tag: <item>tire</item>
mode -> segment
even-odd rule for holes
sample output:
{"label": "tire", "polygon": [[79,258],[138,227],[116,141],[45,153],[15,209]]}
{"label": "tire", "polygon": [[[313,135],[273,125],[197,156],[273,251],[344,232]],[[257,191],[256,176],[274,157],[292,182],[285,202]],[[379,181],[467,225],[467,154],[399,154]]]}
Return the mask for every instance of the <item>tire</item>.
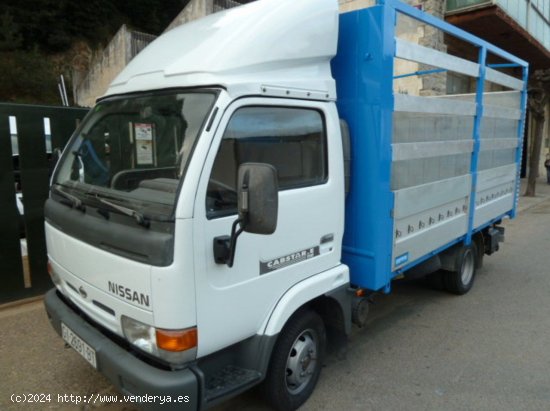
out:
{"label": "tire", "polygon": [[477,263],[477,252],[475,244],[473,243],[468,246],[464,246],[457,251],[455,266],[457,271],[446,272],[443,277],[445,287],[448,292],[458,295],[462,295],[467,293],[472,288],[475,278]]}
{"label": "tire", "polygon": [[275,409],[281,411],[288,411],[297,409],[309,398],[317,383],[321,370],[326,344],[326,333],[324,323],[317,313],[308,309],[299,311],[293,315],[282,330],[274,347],[266,377],[262,385],[262,391],[267,402]]}

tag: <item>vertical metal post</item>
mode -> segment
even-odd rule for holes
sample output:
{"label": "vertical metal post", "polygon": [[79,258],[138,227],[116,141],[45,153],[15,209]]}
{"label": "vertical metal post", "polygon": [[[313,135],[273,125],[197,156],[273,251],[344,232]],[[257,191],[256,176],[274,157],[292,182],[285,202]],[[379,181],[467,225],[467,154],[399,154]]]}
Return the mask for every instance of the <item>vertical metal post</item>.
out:
{"label": "vertical metal post", "polygon": [[9,116],[13,113],[4,105],[0,105],[0,176],[0,219],[1,232],[0,239],[0,263],[2,268],[0,272],[0,304],[11,299],[21,298],[24,294],[24,286],[23,267],[21,258],[19,216],[17,211],[14,181],[14,159],[12,154],[9,121]]}
{"label": "vertical metal post", "polygon": [[17,113],[17,121],[20,162],[20,171],[24,204],[24,218],[26,230],[30,276],[33,291],[37,294],[45,291],[52,286],[46,268],[47,261],[44,228],[44,218],[43,205],[48,195],[49,169],[44,140],[43,108],[36,107],[20,107]]}
{"label": "vertical metal post", "polygon": [[60,75],[62,89],[64,100],[64,106],[69,106],[68,98],[66,90],[66,88],[64,80],[64,76],[62,75]]}
{"label": "vertical metal post", "polygon": [[64,107],[65,105],[64,96],[61,85],[59,82],[57,85],[58,86],[58,90],[60,95],[61,103]]}
{"label": "vertical metal post", "polygon": [[[387,181],[389,193],[389,208],[392,214],[395,208],[395,199],[393,191],[391,191],[392,148],[393,138],[393,123],[395,104],[393,92],[394,82],[393,78],[396,49],[396,40],[397,12],[393,3],[384,3],[383,23],[384,27],[383,42],[384,53],[387,57],[387,61],[384,73],[389,84],[386,90],[386,95],[382,97],[385,102],[382,107],[386,109],[382,119],[383,127],[383,133],[388,136],[384,146],[388,147],[387,158],[387,174],[384,176]],[[395,230],[394,221],[393,217],[388,217],[391,228],[387,239],[389,254],[385,263],[389,268],[388,272],[392,273],[392,266],[393,234]],[[385,294],[391,292],[391,273],[387,284],[384,289]]]}
{"label": "vertical metal post", "polygon": [[[382,49],[382,56],[381,65],[375,73],[380,80],[381,84],[379,97],[380,111],[379,128],[381,168],[379,178],[382,185],[381,189],[389,193],[385,200],[385,208],[393,211],[395,206],[393,193],[390,188],[391,180],[392,154],[393,126],[394,101],[393,90],[393,76],[386,73],[394,73],[394,62],[396,50],[396,42],[395,37],[397,21],[397,13],[394,2],[389,0],[378,0],[378,4],[383,7],[380,21]],[[380,241],[387,243],[383,250],[389,250],[389,255],[380,255],[380,261],[376,263],[376,268],[379,273],[385,271],[389,274],[382,292],[387,293],[391,292],[391,276],[393,242],[394,222],[390,215],[386,216],[380,216],[381,220],[386,220],[387,224],[381,224],[384,229],[384,235],[378,234]],[[372,56],[366,56],[367,59],[372,59]]]}
{"label": "vertical metal post", "polygon": [[332,64],[333,75],[337,78],[338,100],[337,104],[340,116],[348,121],[354,152],[354,160],[360,152],[360,161],[352,161],[352,175],[361,176],[361,179],[352,179],[350,193],[346,206],[346,222],[343,259],[350,269],[352,283],[373,290],[390,291],[392,272],[393,219],[389,211],[394,208],[394,198],[390,188],[392,155],[391,148],[393,108],[393,68],[395,52],[394,30],[396,13],[393,3],[387,1],[376,6],[340,15],[339,50]]}
{"label": "vertical metal post", "polygon": [[468,230],[466,235],[465,244],[470,245],[472,241],[472,233],[473,229],[476,204],[476,199],[477,183],[479,159],[480,145],[480,134],[483,114],[484,91],[486,70],[487,52],[487,48],[481,45],[479,52],[479,75],[477,83],[476,98],[476,115],[474,120],[473,135],[474,144],[472,153],[470,174],[472,179],[471,184],[470,200],[468,220]]}
{"label": "vertical metal post", "polygon": [[518,125],[517,134],[518,132],[518,146],[516,150],[516,162],[517,166],[516,181],[516,187],[514,195],[514,207],[510,215],[512,219],[515,218],[517,211],[517,207],[520,193],[519,192],[521,187],[520,180],[521,182],[522,155],[524,135],[526,119],[526,113],[528,94],[527,90],[528,84],[528,67],[522,67],[522,79],[524,83],[521,95],[521,100],[520,109],[522,113]]}

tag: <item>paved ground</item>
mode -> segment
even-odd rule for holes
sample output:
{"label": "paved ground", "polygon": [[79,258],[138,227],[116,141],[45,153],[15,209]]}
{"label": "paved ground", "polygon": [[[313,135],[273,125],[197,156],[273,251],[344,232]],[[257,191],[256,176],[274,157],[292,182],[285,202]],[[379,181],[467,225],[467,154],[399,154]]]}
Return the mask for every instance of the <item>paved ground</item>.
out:
{"label": "paved ground", "polygon": [[[345,358],[330,357],[323,371],[317,389],[303,410],[473,410],[550,410],[550,186],[540,185],[538,191],[541,197],[521,200],[522,211],[517,219],[507,223],[507,240],[498,254],[486,258],[484,268],[479,272],[473,289],[467,296],[457,297],[427,288],[419,283],[396,283],[393,294],[379,297],[371,310],[372,315],[366,329],[354,330]],[[97,393],[114,394],[109,384],[70,349],[64,349],[61,340],[49,326],[40,301],[17,307],[0,309],[0,410],[52,409],[77,410],[99,407],[58,403],[58,394],[88,395]],[[219,407],[217,411],[266,409],[253,390]],[[17,405],[10,401],[11,394],[25,394],[30,393],[50,393],[51,403]],[[117,405],[100,405],[101,410],[130,410],[134,408]]]}

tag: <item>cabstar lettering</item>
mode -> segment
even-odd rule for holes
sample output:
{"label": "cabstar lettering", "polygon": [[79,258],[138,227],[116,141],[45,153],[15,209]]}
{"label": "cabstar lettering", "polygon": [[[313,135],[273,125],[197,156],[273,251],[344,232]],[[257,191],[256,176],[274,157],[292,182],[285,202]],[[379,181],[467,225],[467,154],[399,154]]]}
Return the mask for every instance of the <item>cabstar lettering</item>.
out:
{"label": "cabstar lettering", "polygon": [[279,257],[272,260],[260,262],[260,274],[268,273],[276,270],[314,257],[319,255],[319,247],[317,246],[300,251],[289,254],[285,256]]}
{"label": "cabstar lettering", "polygon": [[110,292],[129,301],[148,307],[149,307],[150,303],[149,295],[144,294],[140,293],[122,285],[117,284],[109,281],[108,286],[109,292]]}

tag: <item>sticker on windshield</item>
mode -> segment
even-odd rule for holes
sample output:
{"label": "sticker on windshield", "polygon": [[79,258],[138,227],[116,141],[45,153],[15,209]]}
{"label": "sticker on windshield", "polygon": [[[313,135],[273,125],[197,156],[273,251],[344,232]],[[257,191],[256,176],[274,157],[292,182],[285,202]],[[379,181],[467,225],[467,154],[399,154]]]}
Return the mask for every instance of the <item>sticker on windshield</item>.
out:
{"label": "sticker on windshield", "polygon": [[138,165],[151,165],[154,163],[153,152],[153,124],[149,123],[135,123],[134,127],[136,150],[136,159]]}
{"label": "sticker on windshield", "polygon": [[319,246],[315,246],[307,249],[296,252],[280,257],[267,261],[260,261],[260,275],[265,274],[295,264],[299,262],[304,261],[317,256],[320,254],[319,250]]}

